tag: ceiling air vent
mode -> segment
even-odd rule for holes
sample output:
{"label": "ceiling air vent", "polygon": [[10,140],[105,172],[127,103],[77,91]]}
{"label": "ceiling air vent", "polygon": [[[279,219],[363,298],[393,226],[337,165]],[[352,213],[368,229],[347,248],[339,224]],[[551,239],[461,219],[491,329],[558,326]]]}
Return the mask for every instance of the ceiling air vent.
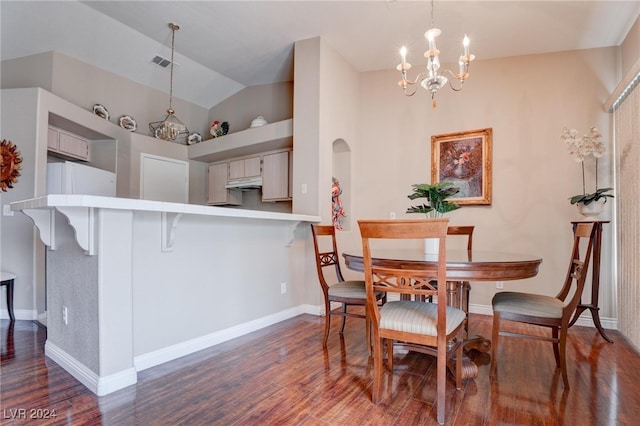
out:
{"label": "ceiling air vent", "polygon": [[164,69],[168,68],[171,63],[171,61],[158,55],[155,56],[155,57],[151,59],[151,62],[155,64]]}

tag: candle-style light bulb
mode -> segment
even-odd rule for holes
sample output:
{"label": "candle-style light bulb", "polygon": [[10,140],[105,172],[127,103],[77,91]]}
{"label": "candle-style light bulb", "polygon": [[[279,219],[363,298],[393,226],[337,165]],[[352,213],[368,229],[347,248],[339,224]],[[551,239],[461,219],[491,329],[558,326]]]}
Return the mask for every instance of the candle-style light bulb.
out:
{"label": "candle-style light bulb", "polygon": [[469,54],[469,47],[470,41],[466,34],[465,35],[463,41],[464,51],[464,55],[466,58]]}
{"label": "candle-style light bulb", "polygon": [[406,64],[406,60],[407,48],[404,46],[402,46],[401,50],[400,48],[400,53],[402,60],[402,64],[404,65]]}
{"label": "candle-style light bulb", "polygon": [[429,46],[429,50],[434,50],[435,48],[435,42],[434,35],[432,31],[427,31],[427,37]]}

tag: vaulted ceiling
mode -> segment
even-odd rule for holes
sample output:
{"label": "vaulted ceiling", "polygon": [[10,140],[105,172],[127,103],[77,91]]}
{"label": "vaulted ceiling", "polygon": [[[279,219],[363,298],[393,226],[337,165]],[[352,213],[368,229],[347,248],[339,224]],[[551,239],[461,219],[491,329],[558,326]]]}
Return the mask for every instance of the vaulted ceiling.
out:
{"label": "vaulted ceiling", "polygon": [[[143,84],[168,92],[169,73],[152,64],[151,59],[157,55],[170,58],[171,31],[168,22],[178,23],[181,28],[176,34],[174,95],[207,108],[211,107],[244,87],[291,80],[293,75],[293,45],[295,41],[321,36],[360,72],[395,68],[399,60],[398,49],[405,44],[409,50],[409,63],[420,64],[426,45],[423,34],[431,25],[431,2],[393,0],[361,1],[13,1],[1,0],[0,4],[1,32],[0,59],[5,60],[50,51],[57,51]],[[443,31],[438,41],[442,62],[456,62],[461,49],[461,41],[465,33],[471,38],[471,49],[477,60],[620,45],[640,13],[640,1],[465,1],[439,0],[433,4],[435,26]]]}

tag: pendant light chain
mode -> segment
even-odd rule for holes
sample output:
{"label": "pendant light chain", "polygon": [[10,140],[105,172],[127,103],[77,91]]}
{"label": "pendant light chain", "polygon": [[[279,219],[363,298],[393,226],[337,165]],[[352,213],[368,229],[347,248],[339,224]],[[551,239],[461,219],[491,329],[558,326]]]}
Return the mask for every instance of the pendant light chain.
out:
{"label": "pendant light chain", "polygon": [[168,24],[172,30],[171,51],[171,56],[170,79],[170,86],[169,109],[168,113],[173,114],[174,112],[172,108],[173,88],[173,82],[174,60],[174,51],[175,35],[175,31],[180,29],[179,25],[172,23]]}
{"label": "pendant light chain", "polygon": [[167,25],[172,30],[171,39],[170,77],[169,106],[167,110],[167,114],[162,120],[149,123],[149,129],[151,133],[155,138],[167,141],[185,141],[190,132],[185,124],[176,117],[173,108],[173,80],[174,70],[175,48],[175,32],[180,29],[179,25],[171,22]]}

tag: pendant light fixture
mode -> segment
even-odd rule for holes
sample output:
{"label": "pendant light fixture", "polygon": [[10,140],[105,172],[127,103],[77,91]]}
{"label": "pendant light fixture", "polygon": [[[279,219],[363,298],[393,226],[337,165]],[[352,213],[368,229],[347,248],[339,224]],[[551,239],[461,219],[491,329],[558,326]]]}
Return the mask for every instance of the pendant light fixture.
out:
{"label": "pendant light fixture", "polygon": [[149,128],[153,136],[159,139],[169,141],[176,141],[185,138],[189,135],[189,131],[186,126],[175,116],[175,112],[172,107],[173,89],[174,54],[175,38],[175,32],[180,29],[179,25],[174,23],[170,23],[168,24],[172,31],[171,48],[170,81],[169,108],[167,109],[165,118],[160,121],[150,123]]}
{"label": "pendant light fixture", "polygon": [[[419,73],[414,80],[407,79],[407,71],[411,68],[411,64],[406,61],[407,50],[405,46],[400,49],[401,62],[396,69],[401,72],[402,80],[398,83],[406,96],[413,96],[417,89],[408,90],[408,86],[414,85],[418,83],[431,94],[433,109],[436,105],[435,96],[438,90],[447,84],[455,91],[460,91],[465,81],[469,76],[469,64],[474,59],[474,55],[469,53],[469,38],[465,35],[463,42],[463,50],[462,54],[459,58],[459,72],[456,74],[449,70],[440,71],[439,49],[437,49],[435,39],[441,34],[441,30],[434,27],[434,0],[431,1],[431,28],[424,35],[428,42],[428,50],[423,54],[427,60],[426,72]],[[456,86],[443,74],[448,73],[453,80],[457,81]]]}

